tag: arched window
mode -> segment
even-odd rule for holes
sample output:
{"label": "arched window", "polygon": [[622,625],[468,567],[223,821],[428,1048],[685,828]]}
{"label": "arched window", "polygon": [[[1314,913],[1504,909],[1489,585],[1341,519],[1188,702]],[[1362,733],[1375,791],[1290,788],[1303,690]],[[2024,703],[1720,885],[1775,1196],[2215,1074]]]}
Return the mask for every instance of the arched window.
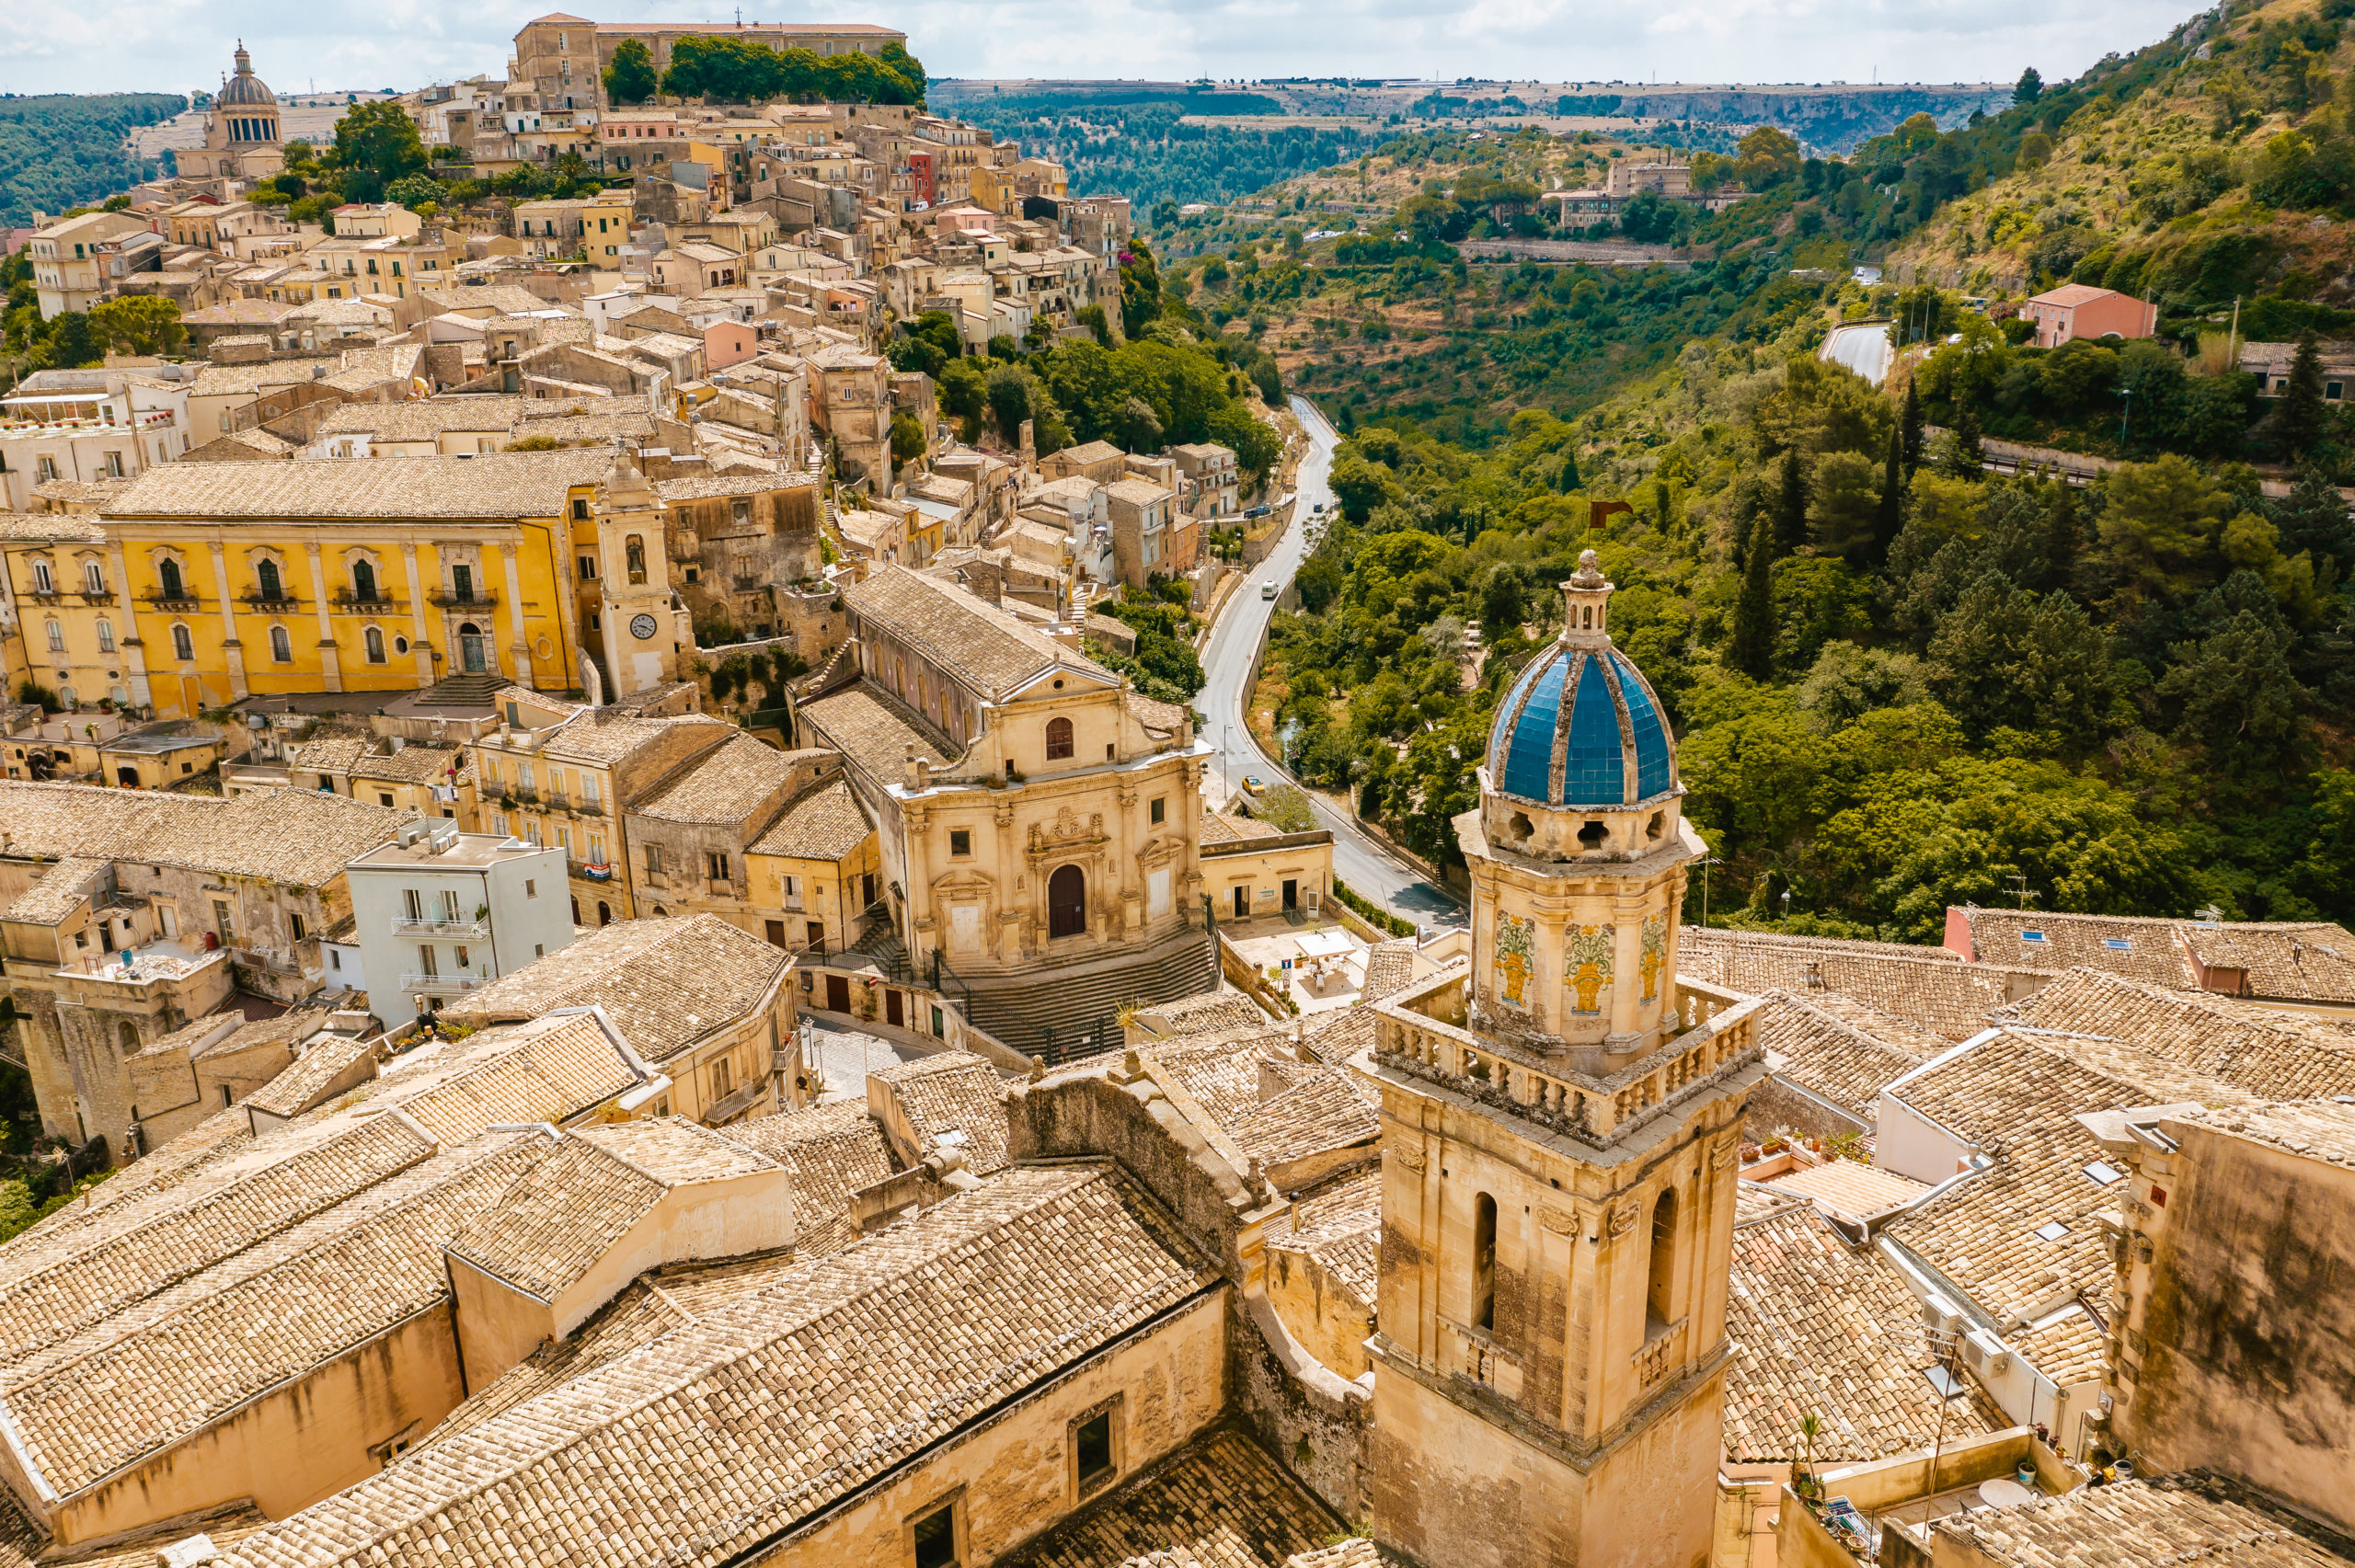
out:
{"label": "arched window", "polygon": [[128,1020],[119,1020],[117,1026],[118,1039],[121,1051],[125,1056],[135,1055],[141,1048],[141,1042],[135,1024]]}
{"label": "arched window", "polygon": [[65,642],[61,623],[52,618],[45,623],[47,647],[52,653],[64,653]]}
{"label": "arched window", "polygon": [[275,562],[265,558],[258,563],[256,572],[259,597],[265,600],[278,600],[284,596],[281,578],[279,567]]}
{"label": "arched window", "polygon": [[362,602],[374,601],[377,596],[375,574],[372,564],[364,560],[354,561],[351,570],[354,598]]}
{"label": "arched window", "polygon": [[292,663],[291,637],[283,625],[272,625],[269,630],[269,639],[273,661],[280,663]]}
{"label": "arched window", "polygon": [[1057,716],[1050,720],[1046,727],[1046,756],[1049,761],[1067,760],[1073,757],[1074,749],[1073,723],[1066,717]]}
{"label": "arched window", "polygon": [[116,648],[114,634],[110,621],[103,616],[96,620],[95,628],[100,652],[112,653]]}
{"label": "arched window", "polygon": [[190,629],[185,624],[174,624],[171,628],[171,638],[176,659],[182,661],[193,661],[192,635]]}
{"label": "arched window", "polygon": [[1652,1219],[1647,1300],[1647,1337],[1665,1329],[1672,1321],[1672,1288],[1678,1205],[1673,1188],[1663,1191],[1656,1204]]}
{"label": "arched window", "polygon": [[641,535],[631,534],[626,538],[626,563],[628,581],[633,584],[643,584],[647,582],[646,552]]}
{"label": "arched window", "polygon": [[181,569],[178,562],[167,557],[157,562],[157,570],[161,597],[169,600],[178,600],[185,597]]}
{"label": "arched window", "polygon": [[1472,1309],[1474,1325],[1484,1330],[1495,1330],[1495,1278],[1497,1205],[1492,1196],[1482,1192],[1476,1198],[1473,1244],[1473,1278]]}
{"label": "arched window", "polygon": [[385,664],[386,660],[384,636],[380,628],[370,626],[363,631],[363,640],[366,661],[372,664]]}
{"label": "arched window", "polygon": [[1067,864],[1056,870],[1051,876],[1048,888],[1049,937],[1055,938],[1084,934],[1087,927],[1086,906],[1085,876],[1079,866]]}

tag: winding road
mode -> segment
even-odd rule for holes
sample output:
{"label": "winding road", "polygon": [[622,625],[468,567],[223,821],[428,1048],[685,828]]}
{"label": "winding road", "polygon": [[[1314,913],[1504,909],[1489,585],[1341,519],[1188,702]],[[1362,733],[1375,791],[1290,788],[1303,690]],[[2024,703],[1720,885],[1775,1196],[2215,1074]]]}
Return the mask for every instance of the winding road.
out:
{"label": "winding road", "polygon": [[1877,386],[1885,380],[1895,355],[1887,321],[1836,326],[1826,338],[1820,353],[1821,359],[1844,365]]}
{"label": "winding road", "polygon": [[[1293,520],[1271,554],[1230,597],[1200,656],[1207,681],[1198,704],[1211,722],[1206,738],[1215,750],[1212,765],[1223,786],[1238,789],[1245,776],[1255,774],[1270,783],[1291,778],[1289,773],[1258,747],[1245,721],[1243,705],[1248,695],[1258,647],[1276,605],[1261,598],[1258,583],[1272,578],[1281,589],[1289,586],[1305,554],[1309,521],[1317,504],[1335,505],[1327,481],[1338,434],[1307,400],[1294,397],[1291,406],[1312,444],[1298,471]],[[1334,874],[1352,890],[1423,927],[1462,925],[1466,918],[1460,899],[1382,847],[1346,816],[1312,795],[1310,801],[1320,825],[1334,832]]]}

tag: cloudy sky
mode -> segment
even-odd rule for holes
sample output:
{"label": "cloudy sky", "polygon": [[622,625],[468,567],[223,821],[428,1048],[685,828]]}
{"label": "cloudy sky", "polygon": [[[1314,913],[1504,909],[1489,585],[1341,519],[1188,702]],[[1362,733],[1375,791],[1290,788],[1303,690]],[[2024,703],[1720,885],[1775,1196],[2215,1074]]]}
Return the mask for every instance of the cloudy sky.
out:
{"label": "cloudy sky", "polygon": [[[934,75],[1218,78],[1335,74],[1564,80],[1803,81],[2010,80],[2032,63],[2050,80],[2074,74],[2110,50],[2128,51],[2160,37],[2195,8],[2196,0],[2113,0],[2087,6],[2028,0],[1667,0],[1640,7],[1568,0],[918,0],[869,6],[856,0],[808,0],[794,18],[874,21],[901,28]],[[0,5],[0,90],[21,93],[213,87],[240,34],[255,55],[257,71],[278,90],[406,87],[501,69],[515,29],[549,5],[498,0],[275,0],[231,6],[211,0],[7,0]],[[592,1],[576,12],[610,19],[729,15],[730,6],[668,3],[606,12]],[[748,15],[775,19],[780,0],[749,0]]]}

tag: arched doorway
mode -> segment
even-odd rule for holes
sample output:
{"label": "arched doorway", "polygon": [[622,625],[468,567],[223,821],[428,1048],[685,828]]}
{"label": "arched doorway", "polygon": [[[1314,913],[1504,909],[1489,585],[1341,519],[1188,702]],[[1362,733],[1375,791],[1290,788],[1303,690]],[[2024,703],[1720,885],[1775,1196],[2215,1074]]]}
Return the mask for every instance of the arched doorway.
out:
{"label": "arched doorway", "polygon": [[485,640],[476,624],[470,622],[462,624],[458,630],[461,668],[466,673],[481,673],[486,671]]}
{"label": "arched doorway", "polygon": [[1051,877],[1048,887],[1049,935],[1051,939],[1084,934],[1087,928],[1084,874],[1078,866],[1067,864],[1056,870]]}

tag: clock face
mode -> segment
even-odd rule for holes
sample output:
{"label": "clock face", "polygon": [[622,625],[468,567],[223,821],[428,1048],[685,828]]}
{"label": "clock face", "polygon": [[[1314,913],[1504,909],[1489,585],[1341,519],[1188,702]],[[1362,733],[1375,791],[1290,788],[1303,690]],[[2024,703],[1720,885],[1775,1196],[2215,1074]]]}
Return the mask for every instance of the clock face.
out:
{"label": "clock face", "polygon": [[633,635],[640,640],[649,640],[656,635],[658,624],[656,617],[649,613],[640,613],[634,616],[628,625]]}

